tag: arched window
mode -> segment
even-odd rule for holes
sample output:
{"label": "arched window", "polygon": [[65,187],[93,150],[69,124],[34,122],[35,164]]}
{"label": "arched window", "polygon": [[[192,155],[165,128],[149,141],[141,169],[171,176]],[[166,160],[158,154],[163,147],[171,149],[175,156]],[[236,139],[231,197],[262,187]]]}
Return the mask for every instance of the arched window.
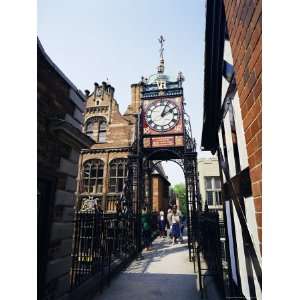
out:
{"label": "arched window", "polygon": [[103,117],[93,117],[89,119],[88,119],[85,126],[85,133],[91,138],[95,141],[99,143],[105,143],[106,141],[106,134],[107,126],[106,119]]}
{"label": "arched window", "polygon": [[119,158],[121,159],[115,159],[110,162],[110,169],[109,176],[110,174],[109,183],[109,191],[112,192],[122,192],[123,187],[126,175],[126,173],[127,159]]}
{"label": "arched window", "polygon": [[91,120],[87,122],[86,124],[86,128],[85,132],[87,136],[88,135],[90,138],[94,139],[93,135],[94,129],[94,122],[95,121]]}
{"label": "arched window", "polygon": [[101,143],[105,143],[106,141],[106,132],[107,128],[106,121],[105,119],[100,119],[99,125],[98,138],[98,142]]}
{"label": "arched window", "polygon": [[99,160],[90,160],[84,163],[83,174],[83,180],[84,192],[87,193],[102,193],[103,185],[103,171],[104,165],[103,161]]}

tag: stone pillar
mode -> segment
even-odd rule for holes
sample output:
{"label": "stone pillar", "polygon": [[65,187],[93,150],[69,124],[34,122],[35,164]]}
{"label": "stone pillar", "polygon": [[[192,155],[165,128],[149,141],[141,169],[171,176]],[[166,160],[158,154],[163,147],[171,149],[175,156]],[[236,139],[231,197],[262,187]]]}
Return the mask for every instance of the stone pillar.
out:
{"label": "stone pillar", "polygon": [[139,111],[139,108],[141,101],[140,99],[141,85],[137,84],[132,84],[131,87],[131,102],[132,112],[135,113]]}

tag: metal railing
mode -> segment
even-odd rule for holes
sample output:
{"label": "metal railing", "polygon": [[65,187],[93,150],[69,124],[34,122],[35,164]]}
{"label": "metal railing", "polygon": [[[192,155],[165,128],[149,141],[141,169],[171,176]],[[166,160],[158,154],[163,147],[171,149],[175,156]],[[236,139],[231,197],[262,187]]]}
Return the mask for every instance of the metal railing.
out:
{"label": "metal railing", "polygon": [[[141,230],[137,228],[137,217],[134,215],[125,215],[113,213],[109,214],[105,214],[97,211],[88,211],[84,212],[76,212],[75,223],[74,242],[73,247],[71,277],[71,287],[72,291],[97,274],[99,278],[99,287],[102,288],[104,284],[108,283],[115,267],[119,267],[131,261],[143,246],[137,243],[143,239],[137,239],[137,235],[142,234]],[[156,226],[157,215],[153,213],[152,220],[152,239],[156,236],[157,229]]]}
{"label": "metal railing", "polygon": [[[224,284],[224,275],[222,263],[221,245],[220,236],[220,230],[219,217],[218,213],[214,212],[209,212],[198,212],[194,220],[194,238],[196,242],[195,257],[196,262],[198,267],[200,288],[202,293],[203,288],[205,287],[204,280],[205,277],[209,276],[213,277],[216,284],[221,295],[225,295]],[[203,264],[201,258],[205,261],[206,267],[203,268]]]}
{"label": "metal railing", "polygon": [[101,281],[109,279],[112,263],[117,260],[121,263],[127,260],[136,253],[136,244],[135,240],[136,228],[136,221],[134,216],[129,216],[123,217],[116,214],[105,214],[95,211],[90,211],[86,212],[77,212],[75,220],[75,230],[73,250],[73,257],[71,275],[71,288],[73,289],[79,286],[84,282],[95,275],[100,273]]}

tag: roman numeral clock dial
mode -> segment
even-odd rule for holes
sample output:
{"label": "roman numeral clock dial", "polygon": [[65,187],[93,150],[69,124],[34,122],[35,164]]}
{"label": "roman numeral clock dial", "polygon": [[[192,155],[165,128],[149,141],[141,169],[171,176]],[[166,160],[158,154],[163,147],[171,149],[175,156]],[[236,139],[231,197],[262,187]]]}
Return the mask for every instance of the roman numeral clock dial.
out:
{"label": "roman numeral clock dial", "polygon": [[150,128],[154,130],[159,132],[163,132],[168,131],[176,126],[178,122],[180,117],[180,113],[179,109],[177,105],[171,101],[167,100],[159,100],[154,102],[147,108],[145,117],[146,121]]}

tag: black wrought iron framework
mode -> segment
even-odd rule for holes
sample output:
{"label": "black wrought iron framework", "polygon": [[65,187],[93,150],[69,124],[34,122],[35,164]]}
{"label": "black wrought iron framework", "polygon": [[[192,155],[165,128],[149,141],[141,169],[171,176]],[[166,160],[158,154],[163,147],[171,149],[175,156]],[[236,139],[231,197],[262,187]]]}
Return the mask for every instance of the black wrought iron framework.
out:
{"label": "black wrought iron framework", "polygon": [[[220,245],[219,223],[216,216],[202,210],[202,201],[200,196],[198,172],[197,165],[198,165],[195,138],[193,140],[189,117],[186,113],[184,117],[184,147],[162,148],[153,149],[149,152],[143,149],[143,141],[141,115],[139,112],[137,118],[134,142],[129,150],[126,172],[126,176],[122,192],[116,204],[116,213],[105,214],[96,207],[88,207],[83,211],[76,211],[73,251],[73,260],[71,274],[71,287],[73,291],[85,282],[95,277],[99,282],[98,286],[102,288],[104,284],[108,283],[114,271],[117,267],[125,264],[131,260],[142,250],[141,209],[145,205],[151,209],[151,186],[149,178],[153,169],[162,161],[172,161],[178,164],[183,171],[185,177],[186,193],[187,215],[188,249],[190,262],[194,264],[194,271],[198,272],[200,289],[202,294],[204,289],[206,276],[214,276],[219,288],[223,291],[223,275]],[[207,268],[203,268],[203,260],[205,260]],[[154,233],[156,221],[152,225]],[[155,215],[152,220],[157,220]]]}
{"label": "black wrought iron framework", "polygon": [[196,256],[197,266],[199,274],[199,284],[202,298],[204,296],[206,283],[207,282],[206,277],[213,277],[218,290],[220,296],[225,297],[225,280],[226,273],[223,268],[222,259],[221,245],[220,238],[221,234],[220,230],[219,215],[217,212],[206,210],[203,211],[198,213],[196,220],[197,224],[196,239],[197,244],[196,251]]}
{"label": "black wrought iron framework", "polygon": [[[189,260],[193,263],[195,272],[199,273],[199,283],[202,292],[204,275],[201,262],[201,257],[206,258],[209,271],[221,282],[221,264],[220,241],[218,230],[218,221],[215,217],[208,218],[208,214],[202,211],[202,204],[199,187],[198,168],[196,142],[192,135],[190,119],[183,109],[183,146],[172,147],[152,148],[144,149],[143,144],[143,113],[141,104],[140,111],[137,116],[134,142],[130,148],[127,162],[126,175],[122,192],[116,203],[116,214],[105,214],[92,205],[86,206],[85,210],[76,212],[71,285],[73,289],[77,287],[97,274],[102,283],[109,280],[114,265],[126,262],[142,250],[141,208],[146,206],[151,210],[152,187],[150,178],[153,169],[162,161],[172,161],[178,164],[183,171],[185,178],[186,194],[188,245]],[[167,90],[159,91],[157,95],[153,94],[156,88],[153,84],[146,84],[141,93],[142,100],[154,99],[164,93],[164,96],[183,96],[182,79],[175,82],[167,82]],[[155,231],[156,222],[153,222],[153,230]]]}
{"label": "black wrought iron framework", "polygon": [[[83,284],[89,280],[97,280],[97,289],[102,289],[110,280],[112,275],[133,259],[143,246],[141,242],[140,233],[138,229],[139,223],[137,218],[137,214],[126,211],[124,205],[122,210],[119,202],[117,206],[117,213],[112,213],[106,214],[98,210],[76,211],[72,259],[71,280],[71,289],[73,292]],[[153,239],[155,237],[156,227],[156,222],[152,222]],[[157,219],[157,215],[153,215],[153,220]]]}
{"label": "black wrought iron framework", "polygon": [[84,282],[96,275],[100,276],[99,281],[103,284],[109,281],[113,261],[119,260],[126,261],[136,252],[136,246],[134,237],[135,217],[131,216],[125,218],[116,214],[106,214],[96,211],[92,211],[80,212],[76,212],[74,248],[73,255],[73,261],[71,275],[71,288],[73,289],[79,286]]}
{"label": "black wrought iron framework", "polygon": [[[209,247],[200,247],[203,240],[203,236],[207,237],[201,230],[207,220],[202,218],[202,204],[199,187],[199,182],[197,164],[197,156],[195,139],[193,139],[189,116],[184,112],[184,147],[180,148],[158,148],[151,151],[144,151],[142,141],[142,122],[138,119],[136,131],[136,141],[134,145],[132,153],[129,160],[129,169],[132,174],[128,176],[128,189],[131,191],[125,199],[136,199],[135,202],[127,203],[130,211],[135,211],[137,215],[137,220],[139,220],[139,213],[142,205],[149,205],[151,203],[145,203],[145,197],[144,193],[145,187],[145,175],[150,173],[153,168],[162,161],[172,161],[178,164],[183,171],[185,177],[186,191],[187,215],[188,246],[189,254],[189,259],[194,265],[195,272],[198,271],[199,276],[200,288],[203,289],[203,274],[201,270],[200,253]],[[136,238],[140,238],[140,225],[138,222]],[[219,241],[219,234],[214,236],[215,247]],[[218,255],[215,259],[220,262],[218,251],[213,254]],[[140,245],[140,240],[137,239],[137,245]],[[210,262],[208,266],[213,266]],[[217,221],[216,226],[219,226]]]}

